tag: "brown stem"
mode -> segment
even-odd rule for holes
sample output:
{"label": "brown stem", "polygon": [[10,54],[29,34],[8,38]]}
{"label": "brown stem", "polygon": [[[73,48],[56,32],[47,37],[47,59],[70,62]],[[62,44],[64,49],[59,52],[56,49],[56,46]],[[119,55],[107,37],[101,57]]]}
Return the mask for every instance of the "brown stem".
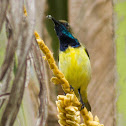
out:
{"label": "brown stem", "polygon": [[43,69],[44,66],[42,58],[42,55],[40,51],[36,42],[34,41],[32,48],[32,51],[31,52],[33,56],[34,66],[37,76],[37,77],[39,81],[40,90],[39,95],[40,103],[39,110],[39,114],[36,126],[45,126],[48,114],[48,98],[47,85],[45,81],[45,76],[44,71],[45,73],[44,67]]}
{"label": "brown stem", "polygon": [[8,6],[8,0],[1,0],[0,3],[0,33],[1,31],[4,20],[6,16],[4,15],[6,15],[6,11]]}
{"label": "brown stem", "polygon": [[[20,41],[21,49],[23,50],[19,50],[18,63],[18,65],[14,81],[12,87],[10,97],[1,119],[0,126],[13,126],[15,120],[17,116],[21,103],[23,97],[25,84],[26,76],[26,64],[27,56],[31,47],[32,43],[33,34],[34,28],[35,13],[34,0],[30,0],[26,2],[26,3],[28,10],[29,15],[24,22],[25,23],[22,23],[23,9],[23,0],[20,0],[20,2],[16,0],[11,0],[10,3],[10,8],[11,13],[10,20],[9,20],[12,27],[13,34],[12,35],[12,40],[13,46],[11,46],[14,51],[13,50],[9,50],[6,56],[5,61],[7,62],[8,59],[12,58],[13,55],[14,57],[14,53],[16,49],[17,48],[13,48],[14,44],[18,44]],[[7,65],[2,72],[3,73],[5,74],[5,71],[8,67],[8,63]],[[1,80],[3,76],[0,76],[0,78]],[[19,10],[18,12],[17,10],[18,8]],[[2,74],[0,73],[0,75],[4,75]],[[18,13],[19,12],[19,15],[17,15]],[[20,37],[21,39],[21,40],[19,39]],[[23,42],[24,46],[22,44]],[[21,33],[23,34],[18,34]],[[11,49],[10,46],[9,48]],[[17,18],[18,16],[18,20]]]}

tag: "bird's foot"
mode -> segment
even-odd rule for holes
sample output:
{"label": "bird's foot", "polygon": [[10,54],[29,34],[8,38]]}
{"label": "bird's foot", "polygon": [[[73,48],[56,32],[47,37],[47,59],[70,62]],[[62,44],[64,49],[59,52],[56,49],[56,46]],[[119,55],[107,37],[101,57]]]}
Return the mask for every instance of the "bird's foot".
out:
{"label": "bird's foot", "polygon": [[65,97],[66,95],[66,94],[63,90]]}
{"label": "bird's foot", "polygon": [[[70,91],[74,91],[74,89],[70,84]],[[65,95],[66,95],[65,91],[64,94]]]}
{"label": "bird's foot", "polygon": [[70,91],[74,91],[74,89],[70,84]]}
{"label": "bird's foot", "polygon": [[80,101],[82,105],[81,108],[81,110],[84,109],[85,105],[82,101]]}

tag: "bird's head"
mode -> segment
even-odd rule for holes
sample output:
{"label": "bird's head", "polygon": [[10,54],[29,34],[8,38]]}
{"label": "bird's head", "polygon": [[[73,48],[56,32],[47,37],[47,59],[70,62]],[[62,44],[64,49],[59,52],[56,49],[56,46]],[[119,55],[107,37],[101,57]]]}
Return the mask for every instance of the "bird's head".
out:
{"label": "bird's head", "polygon": [[60,49],[61,51],[65,51],[66,48],[68,48],[68,46],[76,47],[80,46],[80,44],[76,38],[75,39],[71,33],[71,29],[69,25],[66,21],[62,20],[59,20],[59,21],[54,18],[50,15],[48,15],[47,18],[52,20],[55,26],[55,30],[58,37],[60,41]]}
{"label": "bird's head", "polygon": [[52,20],[55,26],[55,30],[57,34],[57,36],[59,36],[63,34],[68,34],[66,33],[70,32],[70,27],[67,21],[63,20],[57,20],[53,17],[50,15],[48,15],[47,18]]}

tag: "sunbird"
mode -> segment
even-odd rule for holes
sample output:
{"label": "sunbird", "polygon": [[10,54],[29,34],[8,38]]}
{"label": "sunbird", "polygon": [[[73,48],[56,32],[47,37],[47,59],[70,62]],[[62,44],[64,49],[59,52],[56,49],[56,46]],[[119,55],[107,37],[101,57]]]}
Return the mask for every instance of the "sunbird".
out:
{"label": "sunbird", "polygon": [[76,96],[80,98],[80,101],[82,105],[82,108],[86,107],[88,111],[91,111],[91,107],[88,101],[87,96],[87,87],[91,78],[91,66],[90,61],[89,54],[86,48],[72,35],[69,24],[65,21],[59,21],[54,18],[50,15],[48,15],[47,18],[51,19],[53,22],[55,26],[54,28],[56,32],[57,36],[59,40],[60,45],[59,58],[59,67],[60,71],[64,74],[65,77],[68,81],[70,85],[71,89],[73,89],[75,93]]}

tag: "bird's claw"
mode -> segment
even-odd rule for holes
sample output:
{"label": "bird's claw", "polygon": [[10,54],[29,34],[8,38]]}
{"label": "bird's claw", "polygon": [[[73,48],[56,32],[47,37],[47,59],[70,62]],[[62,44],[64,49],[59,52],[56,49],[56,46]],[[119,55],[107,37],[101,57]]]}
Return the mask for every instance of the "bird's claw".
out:
{"label": "bird's claw", "polygon": [[85,104],[80,101],[82,105],[81,107],[81,111],[83,108],[84,110]]}
{"label": "bird's claw", "polygon": [[74,91],[74,89],[70,84],[70,91]]}

